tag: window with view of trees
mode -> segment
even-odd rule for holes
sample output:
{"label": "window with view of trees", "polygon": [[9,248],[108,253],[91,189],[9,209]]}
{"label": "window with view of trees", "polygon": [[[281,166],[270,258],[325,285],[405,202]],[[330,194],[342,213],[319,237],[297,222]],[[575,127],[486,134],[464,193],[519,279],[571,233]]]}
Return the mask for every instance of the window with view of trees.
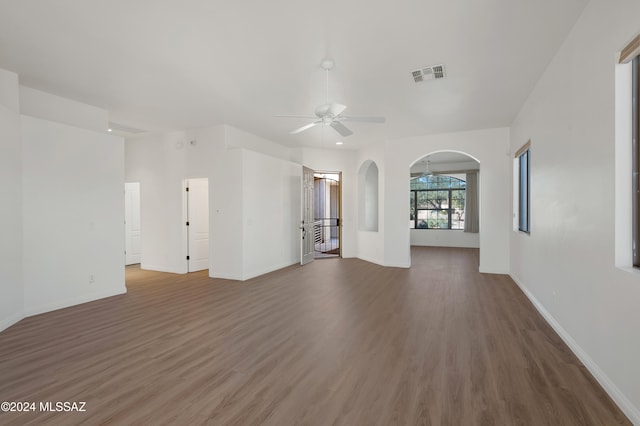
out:
{"label": "window with view of trees", "polygon": [[466,184],[464,180],[452,176],[436,175],[428,175],[411,180],[410,187],[410,219],[409,226],[413,229],[464,229],[464,215]]}
{"label": "window with view of trees", "polygon": [[530,150],[528,149],[519,156],[519,230],[525,232],[530,232],[529,205],[529,164]]}

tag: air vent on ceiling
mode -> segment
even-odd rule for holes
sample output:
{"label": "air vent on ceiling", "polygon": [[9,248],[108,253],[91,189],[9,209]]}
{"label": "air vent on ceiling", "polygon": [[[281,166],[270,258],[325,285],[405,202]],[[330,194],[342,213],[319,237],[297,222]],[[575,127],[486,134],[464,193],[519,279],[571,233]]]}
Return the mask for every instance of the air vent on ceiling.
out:
{"label": "air vent on ceiling", "polygon": [[445,77],[445,69],[444,65],[436,65],[424,67],[420,69],[412,71],[412,75],[415,83],[419,83],[424,81],[437,79],[441,79]]}

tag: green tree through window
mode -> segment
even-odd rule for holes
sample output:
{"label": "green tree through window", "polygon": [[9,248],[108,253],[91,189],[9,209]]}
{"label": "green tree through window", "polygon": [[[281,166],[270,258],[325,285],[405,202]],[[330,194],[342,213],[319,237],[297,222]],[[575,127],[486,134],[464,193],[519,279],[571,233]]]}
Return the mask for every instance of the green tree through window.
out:
{"label": "green tree through window", "polygon": [[464,214],[466,181],[452,176],[434,175],[419,177],[410,181],[410,220],[409,224],[410,228],[421,229],[464,229]]}

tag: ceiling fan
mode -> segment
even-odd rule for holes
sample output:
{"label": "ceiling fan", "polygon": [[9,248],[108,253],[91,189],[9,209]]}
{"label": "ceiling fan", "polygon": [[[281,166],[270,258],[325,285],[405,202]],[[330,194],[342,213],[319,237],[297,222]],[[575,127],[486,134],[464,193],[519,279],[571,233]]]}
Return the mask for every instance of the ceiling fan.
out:
{"label": "ceiling fan", "polygon": [[334,61],[330,59],[326,59],[322,61],[321,66],[325,71],[326,75],[326,102],[316,107],[314,112],[316,116],[284,115],[278,115],[277,117],[314,119],[314,121],[291,131],[290,134],[297,134],[309,129],[318,125],[325,125],[331,127],[344,137],[352,135],[354,133],[342,123],[345,122],[356,122],[379,123],[384,123],[386,118],[373,116],[363,117],[346,116],[342,114],[346,109],[346,106],[341,104],[329,102],[329,71],[334,68]]}

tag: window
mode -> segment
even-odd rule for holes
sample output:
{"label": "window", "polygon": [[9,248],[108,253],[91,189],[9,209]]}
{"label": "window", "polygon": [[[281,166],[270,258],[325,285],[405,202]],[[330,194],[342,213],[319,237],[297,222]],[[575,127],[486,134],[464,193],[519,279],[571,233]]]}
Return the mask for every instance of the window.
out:
{"label": "window", "polygon": [[638,246],[640,242],[640,197],[639,193],[640,189],[640,151],[639,147],[640,125],[640,56],[636,56],[632,63],[632,73],[633,77],[632,90],[632,115],[633,119],[632,144],[632,177],[632,190],[633,198],[632,205],[633,225],[632,227],[633,237],[633,265],[640,268],[640,255]]}
{"label": "window", "polygon": [[615,265],[625,270],[632,267],[640,268],[640,114],[640,33],[620,52],[618,64],[615,69],[616,74],[615,83],[616,119],[614,172],[615,176]]}
{"label": "window", "polygon": [[427,175],[411,180],[410,187],[410,218],[409,227],[413,229],[464,229],[464,215],[466,184],[464,180],[452,176],[436,175]]}
{"label": "window", "polygon": [[516,154],[518,169],[518,229],[523,232],[530,233],[530,159],[531,155],[530,150],[530,142],[527,142]]}

